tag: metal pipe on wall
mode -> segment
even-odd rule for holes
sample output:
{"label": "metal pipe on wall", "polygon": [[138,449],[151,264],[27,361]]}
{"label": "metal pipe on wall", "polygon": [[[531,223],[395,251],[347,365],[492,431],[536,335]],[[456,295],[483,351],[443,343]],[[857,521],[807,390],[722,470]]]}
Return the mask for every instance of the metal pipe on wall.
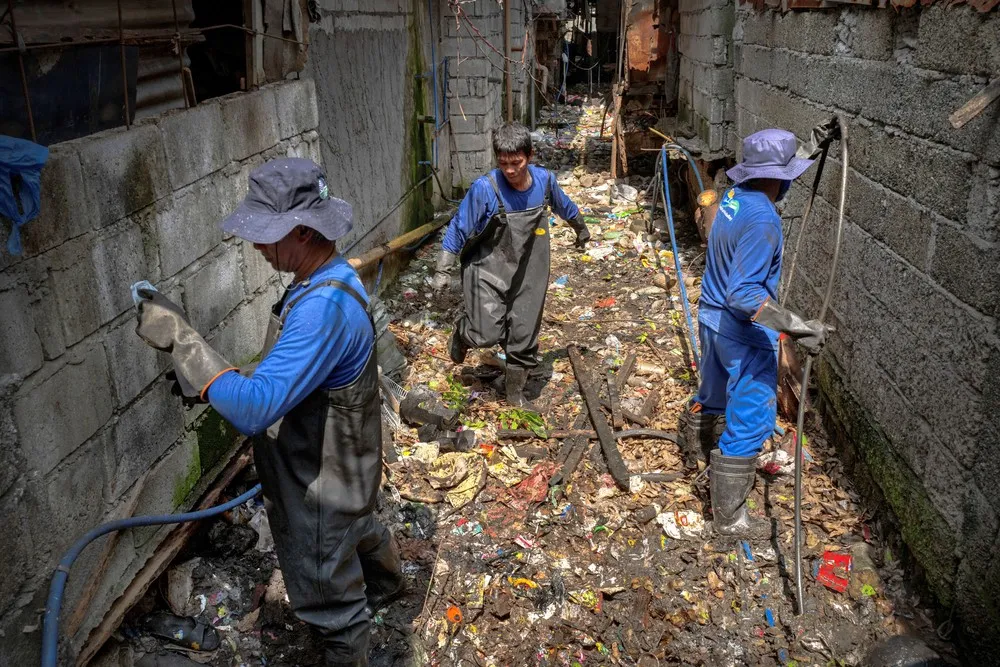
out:
{"label": "metal pipe on wall", "polygon": [[512,74],[511,65],[511,33],[510,4],[511,0],[503,0],[504,39],[505,77],[506,111],[506,119],[508,123],[513,122]]}

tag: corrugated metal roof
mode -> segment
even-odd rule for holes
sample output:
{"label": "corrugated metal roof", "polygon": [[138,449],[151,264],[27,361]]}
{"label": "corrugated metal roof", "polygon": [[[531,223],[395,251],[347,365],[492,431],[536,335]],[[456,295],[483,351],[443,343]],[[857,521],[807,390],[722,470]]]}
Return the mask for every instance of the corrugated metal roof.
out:
{"label": "corrugated metal roof", "polygon": [[[115,39],[119,37],[117,0],[20,0],[13,3],[18,32],[27,45],[92,39],[96,40]],[[136,97],[136,108],[132,114],[137,118],[151,116],[166,110],[184,107],[184,97],[177,56],[171,44],[140,45]],[[175,28],[173,0],[121,0],[123,32],[127,38],[139,38],[173,32]],[[176,0],[177,24],[181,30],[187,29],[195,17],[191,0]],[[9,32],[1,35],[4,45],[10,45]]]}

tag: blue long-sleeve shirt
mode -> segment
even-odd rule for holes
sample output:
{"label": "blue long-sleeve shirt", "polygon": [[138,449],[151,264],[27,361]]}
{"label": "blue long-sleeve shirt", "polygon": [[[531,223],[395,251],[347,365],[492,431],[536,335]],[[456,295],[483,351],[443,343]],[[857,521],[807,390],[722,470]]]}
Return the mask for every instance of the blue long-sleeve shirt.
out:
{"label": "blue long-sleeve shirt", "polygon": [[[443,242],[444,249],[454,254],[459,254],[468,239],[482,231],[488,222],[498,211],[497,198],[487,177],[483,175],[473,183],[448,226]],[[529,189],[522,192],[511,187],[499,169],[494,169],[492,173],[497,183],[506,212],[521,211],[542,205],[547,184],[550,189],[552,211],[567,222],[573,221],[579,216],[579,210],[559,186],[553,173],[537,165],[528,165],[533,182]]]}
{"label": "blue long-sleeve shirt", "polygon": [[767,298],[776,299],[781,269],[783,235],[780,217],[770,199],[763,193],[737,186],[727,192],[721,203],[709,236],[706,264],[699,307],[699,323],[726,337],[760,348],[777,349],[777,332],[752,321]]}
{"label": "blue long-sleeve shirt", "polygon": [[[248,379],[233,371],[223,374],[209,386],[208,400],[221,415],[243,434],[253,435],[263,432],[316,389],[342,387],[354,381],[363,370],[374,343],[374,334],[365,310],[352,296],[335,286],[326,286],[312,290],[289,309],[280,338]],[[350,286],[367,300],[366,292],[355,271],[344,258],[338,257],[317,270],[310,278],[310,284],[332,279],[338,280]],[[292,288],[286,298],[286,304],[307,288],[301,282]]]}

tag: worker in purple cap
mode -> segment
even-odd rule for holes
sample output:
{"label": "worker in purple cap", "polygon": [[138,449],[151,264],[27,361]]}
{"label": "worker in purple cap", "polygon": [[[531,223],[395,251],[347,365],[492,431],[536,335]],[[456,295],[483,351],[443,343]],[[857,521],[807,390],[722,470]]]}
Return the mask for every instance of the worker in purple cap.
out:
{"label": "worker in purple cap", "polygon": [[323,171],[309,159],[290,158],[270,161],[250,173],[248,193],[239,208],[222,222],[222,230],[251,242],[276,271],[294,274],[293,281],[273,310],[259,365],[242,373],[211,347],[189,324],[182,309],[156,291],[142,291],[137,332],[151,347],[171,353],[179,385],[188,397],[206,401],[244,434],[258,437],[280,420],[275,439],[254,438],[255,464],[261,480],[268,517],[291,606],[297,616],[323,633],[327,666],[367,666],[371,615],[404,588],[399,557],[391,534],[372,515],[381,478],[381,424],[374,328],[364,287],[350,264],[337,252],[336,241],[352,229],[352,205],[331,196]]}
{"label": "worker in purple cap", "polygon": [[[776,413],[778,335],[784,333],[804,346],[811,355],[820,352],[829,328],[817,321],[807,321],[777,304],[777,292],[780,279],[783,239],[781,220],[775,204],[787,194],[792,181],[805,172],[814,160],[796,156],[796,136],[785,130],[767,129],[748,136],[743,142],[743,161],[726,173],[736,185],[725,194],[710,232],[699,309],[701,357],[701,381],[698,393],[681,416],[678,439],[687,467],[695,467],[710,449],[712,521],[718,534],[764,539],[770,535],[769,523],[749,517],[747,499],[756,479],[755,459],[774,430]],[[715,435],[719,433],[718,448],[714,448]]]}

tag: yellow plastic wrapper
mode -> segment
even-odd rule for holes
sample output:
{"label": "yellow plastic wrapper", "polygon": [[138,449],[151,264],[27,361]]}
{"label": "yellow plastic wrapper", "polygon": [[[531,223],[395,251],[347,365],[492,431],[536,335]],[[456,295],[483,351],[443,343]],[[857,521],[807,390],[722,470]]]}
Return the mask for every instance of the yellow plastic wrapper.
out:
{"label": "yellow plastic wrapper", "polygon": [[429,481],[432,487],[439,489],[448,489],[445,495],[446,500],[455,508],[461,507],[470,502],[485,484],[486,478],[486,468],[484,460],[479,454],[470,452],[449,452],[438,457],[428,468]]}

